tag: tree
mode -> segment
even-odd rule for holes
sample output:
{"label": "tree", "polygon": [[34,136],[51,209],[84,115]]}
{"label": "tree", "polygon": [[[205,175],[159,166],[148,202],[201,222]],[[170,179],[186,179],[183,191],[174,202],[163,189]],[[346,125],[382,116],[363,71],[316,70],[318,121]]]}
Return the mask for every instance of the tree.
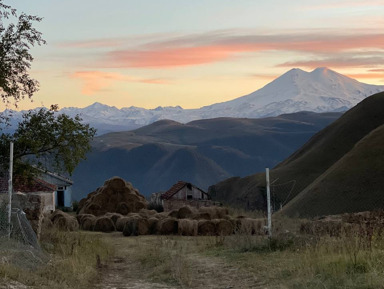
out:
{"label": "tree", "polygon": [[6,134],[4,133],[0,135],[0,153],[1,163],[5,165],[9,164],[9,143],[14,141],[14,166],[15,174],[26,176],[33,176],[38,172],[37,168],[42,169],[54,169],[60,172],[72,173],[78,163],[85,158],[87,153],[91,147],[90,143],[96,133],[96,129],[92,128],[87,124],[81,124],[82,119],[78,116],[72,118],[65,114],[61,114],[57,113],[58,106],[54,105],[49,109],[41,108],[37,110],[31,110],[23,114],[23,120],[19,123],[17,128],[13,134]]}
{"label": "tree", "polygon": [[34,93],[38,90],[39,82],[31,78],[28,74],[33,58],[29,51],[32,46],[46,44],[45,40],[42,38],[42,34],[33,27],[34,22],[40,22],[43,18],[22,13],[18,15],[17,11],[10,6],[3,4],[3,0],[0,0],[0,95],[3,102],[9,103],[12,98],[15,104],[26,97],[31,98]]}

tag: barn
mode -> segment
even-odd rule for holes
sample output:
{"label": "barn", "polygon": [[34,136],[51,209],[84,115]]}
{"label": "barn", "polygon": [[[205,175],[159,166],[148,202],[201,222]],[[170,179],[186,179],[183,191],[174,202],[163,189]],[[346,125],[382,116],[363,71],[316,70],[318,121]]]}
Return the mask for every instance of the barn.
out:
{"label": "barn", "polygon": [[166,192],[161,195],[161,199],[164,207],[164,211],[169,211],[180,208],[187,205],[198,208],[205,206],[210,206],[214,204],[211,199],[210,195],[206,192],[194,185],[188,182],[180,181],[175,184]]}

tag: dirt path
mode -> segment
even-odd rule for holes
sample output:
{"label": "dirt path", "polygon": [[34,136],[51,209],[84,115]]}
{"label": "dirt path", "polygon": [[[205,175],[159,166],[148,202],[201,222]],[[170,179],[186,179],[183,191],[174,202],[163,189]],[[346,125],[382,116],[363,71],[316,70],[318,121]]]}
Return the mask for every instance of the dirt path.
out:
{"label": "dirt path", "polygon": [[[104,235],[106,241],[113,245],[116,251],[116,257],[112,262],[101,269],[100,278],[94,288],[105,288],[109,289],[132,288],[136,289],[153,288],[219,288],[223,289],[228,288],[244,289],[249,288],[267,288],[262,281],[252,274],[238,268],[232,263],[228,262],[222,258],[210,256],[194,252],[184,252],[181,257],[172,259],[171,270],[168,268],[169,274],[173,276],[177,275],[181,281],[176,285],[168,285],[169,282],[159,283],[150,282],[151,271],[155,268],[144,267],[137,258],[138,251],[143,250],[147,245],[149,249],[148,254],[153,254],[154,250],[153,246],[159,245],[159,237],[151,236],[153,238],[143,237],[124,237],[118,233]],[[176,242],[184,242],[182,238]],[[154,254],[152,258],[158,258]]]}

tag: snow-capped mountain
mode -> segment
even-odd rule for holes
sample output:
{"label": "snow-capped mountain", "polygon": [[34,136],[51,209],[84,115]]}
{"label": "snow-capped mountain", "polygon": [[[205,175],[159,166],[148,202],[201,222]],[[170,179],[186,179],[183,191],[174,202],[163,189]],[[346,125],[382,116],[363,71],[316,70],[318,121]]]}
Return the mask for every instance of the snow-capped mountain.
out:
{"label": "snow-capped mountain", "polygon": [[258,118],[302,111],[324,112],[337,111],[344,111],[354,106],[368,96],[384,90],[383,86],[365,84],[326,68],[317,68],[311,72],[307,72],[300,69],[292,69],[262,88],[248,95],[240,97],[230,101],[215,104],[197,109],[184,109],[179,106],[173,107],[158,107],[154,109],[146,109],[132,106],[119,109],[113,106],[96,103],[84,108],[64,108],[60,111],[71,116],[79,114],[86,122],[99,129],[99,134],[111,131],[118,131],[134,129],[162,119],[169,119],[184,123],[194,120],[221,117],[239,117]]}

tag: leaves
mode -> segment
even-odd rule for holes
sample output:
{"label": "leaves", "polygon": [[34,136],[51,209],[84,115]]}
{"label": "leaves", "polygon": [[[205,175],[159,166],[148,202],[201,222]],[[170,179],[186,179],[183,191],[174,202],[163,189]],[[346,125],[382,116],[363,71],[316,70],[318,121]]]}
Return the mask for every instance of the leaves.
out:
{"label": "leaves", "polygon": [[33,173],[33,167],[35,166],[46,169],[54,169],[60,172],[72,173],[78,163],[85,158],[86,154],[91,148],[90,142],[94,137],[96,130],[88,125],[81,123],[82,119],[78,116],[72,118],[67,115],[56,113],[57,106],[52,106],[50,110],[43,108],[36,110],[31,110],[23,114],[23,119],[18,125],[14,135],[6,134],[0,134],[0,155],[4,161],[7,157],[7,149],[10,141],[14,141],[14,162],[17,169],[19,169],[19,173],[26,174]]}
{"label": "leaves", "polygon": [[[45,40],[42,38],[42,34],[33,27],[33,22],[40,22],[43,18],[22,13],[18,15],[16,10],[5,4],[0,0],[0,96],[3,102],[9,102],[13,98],[15,105],[20,100],[26,97],[31,98],[34,93],[39,89],[39,82],[30,77],[28,73],[33,58],[29,51],[32,46],[46,44]],[[5,18],[7,24],[5,26]]]}

